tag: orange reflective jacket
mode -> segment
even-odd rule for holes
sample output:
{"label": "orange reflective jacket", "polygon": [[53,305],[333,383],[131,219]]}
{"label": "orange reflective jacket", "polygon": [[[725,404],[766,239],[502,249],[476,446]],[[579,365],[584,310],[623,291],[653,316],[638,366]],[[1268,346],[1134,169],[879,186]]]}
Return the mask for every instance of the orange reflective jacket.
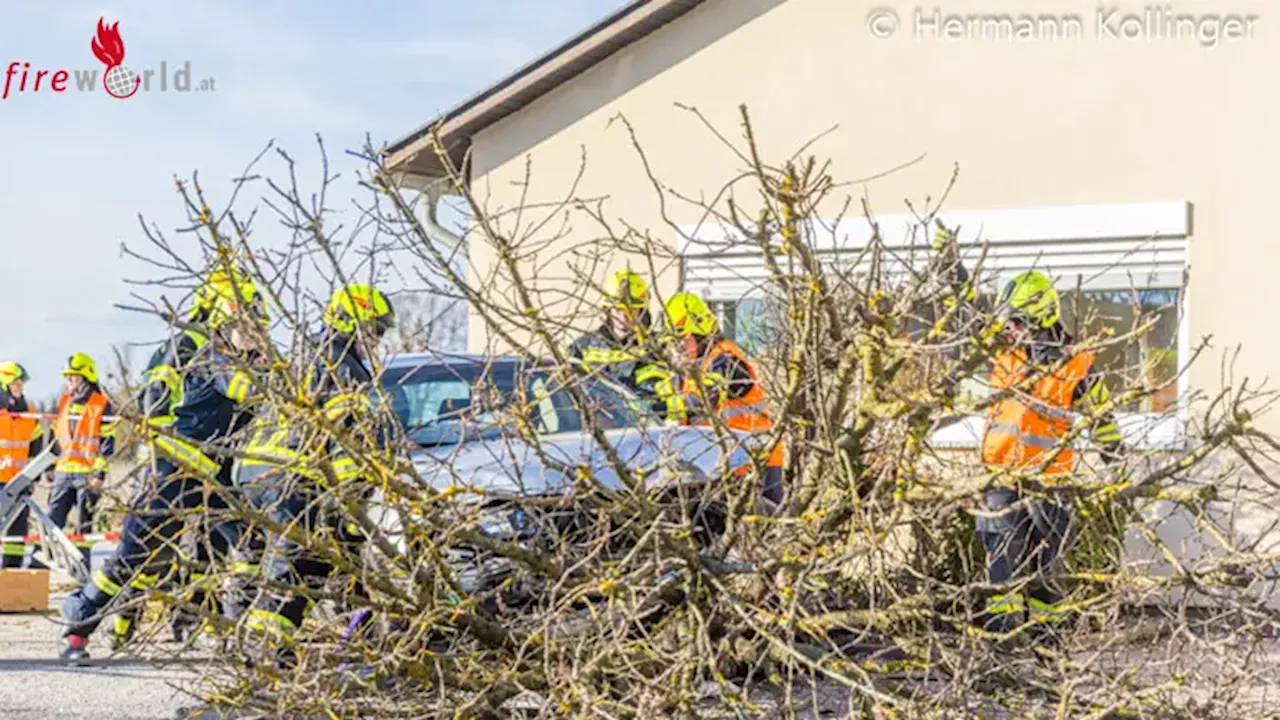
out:
{"label": "orange reflective jacket", "polygon": [[990,377],[990,385],[997,392],[1018,388],[991,408],[982,445],[982,460],[990,466],[1021,469],[1038,469],[1044,464],[1044,474],[1060,474],[1070,472],[1074,466],[1076,454],[1070,446],[1059,447],[1059,440],[1066,436],[1076,415],[1072,410],[1076,389],[1085,379],[1096,357],[1090,352],[1077,352],[1065,363],[1035,380],[1029,388],[1023,386],[1031,374],[1023,352],[1008,352],[998,357]]}
{"label": "orange reflective jacket", "polygon": [[38,420],[31,418],[18,417],[0,410],[0,484],[6,484],[21,471],[29,458],[29,449],[36,431]]}
{"label": "orange reflective jacket", "polygon": [[[99,392],[92,392],[82,408],[73,408],[70,393],[64,393],[61,398],[54,426],[56,438],[59,445],[60,455],[54,471],[68,473],[88,473],[94,471],[96,463],[101,455],[101,430],[103,415],[109,402],[107,397]],[[72,432],[71,414],[81,415]]]}
{"label": "orange reflective jacket", "polygon": [[[756,370],[741,348],[733,340],[722,339],[711,347],[702,360],[701,371],[704,377],[710,372],[715,360],[725,354],[732,355],[745,367],[752,380],[752,388],[743,397],[731,398],[726,391],[722,393],[718,411],[727,426],[733,429],[752,432],[770,431],[774,425],[767,411],[767,397],[759,382]],[[778,443],[771,452],[767,463],[768,467],[782,467],[784,458],[782,444]],[[686,380],[686,393],[696,393],[692,380]]]}

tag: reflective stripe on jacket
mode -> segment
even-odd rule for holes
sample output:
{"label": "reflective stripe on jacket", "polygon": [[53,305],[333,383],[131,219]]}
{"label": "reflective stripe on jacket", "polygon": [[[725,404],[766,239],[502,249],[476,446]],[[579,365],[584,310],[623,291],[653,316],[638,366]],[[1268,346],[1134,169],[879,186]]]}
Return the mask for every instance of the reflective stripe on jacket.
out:
{"label": "reflective stripe on jacket", "polygon": [[1095,359],[1092,352],[1078,352],[1062,365],[1044,373],[1026,388],[1031,372],[1023,353],[1010,351],[997,358],[989,383],[996,392],[1012,390],[1011,394],[991,407],[982,445],[982,460],[989,465],[1006,468],[1042,470],[1045,474],[1060,474],[1070,472],[1075,465],[1076,453],[1072,448],[1059,443],[1068,433],[1077,415],[1072,408],[1077,388],[1085,379]]}
{"label": "reflective stripe on jacket", "polygon": [[[244,447],[237,482],[243,483],[261,475],[272,467],[301,476],[320,484],[327,484],[323,465],[327,463],[336,481],[342,482],[356,478],[364,472],[359,463],[347,454],[328,432],[293,424],[277,409],[270,409],[257,417],[251,427],[250,439]],[[339,431],[355,431],[377,423],[369,393],[374,387],[373,376],[360,354],[353,338],[338,334],[319,337],[320,355],[307,372],[304,381],[307,391],[306,404],[317,406],[326,421]],[[387,440],[380,435],[374,440],[381,447]],[[379,425],[378,432],[385,434],[386,430]]]}
{"label": "reflective stripe on jacket", "polygon": [[[81,474],[105,470],[102,455],[103,416],[109,403],[108,397],[94,390],[83,404],[83,408],[78,407],[80,403],[73,403],[69,393],[64,393],[59,403],[58,414],[54,427],[60,453],[55,468],[55,472]],[[81,415],[72,430],[71,414]]]}
{"label": "reflective stripe on jacket", "polygon": [[148,415],[148,424],[162,428],[172,426],[176,420],[175,409],[185,403],[185,382],[178,368],[184,365],[208,343],[206,336],[187,329],[156,351],[150,365],[144,372],[144,409]]}
{"label": "reflective stripe on jacket", "polygon": [[16,417],[6,414],[0,414],[0,484],[6,484],[22,470],[29,458],[31,445],[34,439],[39,437],[40,431],[38,420],[32,418]]}
{"label": "reflective stripe on jacket", "polygon": [[[743,396],[735,398],[730,397],[726,387],[721,389],[717,410],[727,426],[733,429],[751,432],[771,431],[774,424],[767,411],[767,397],[759,382],[756,370],[739,345],[726,338],[722,338],[706,352],[700,368],[704,381],[712,374],[712,368],[717,358],[726,354],[731,355],[746,369],[751,378],[751,387]],[[782,444],[778,443],[773,448],[767,461],[768,467],[782,467],[784,458]],[[690,379],[686,379],[685,393],[697,395],[705,394]]]}

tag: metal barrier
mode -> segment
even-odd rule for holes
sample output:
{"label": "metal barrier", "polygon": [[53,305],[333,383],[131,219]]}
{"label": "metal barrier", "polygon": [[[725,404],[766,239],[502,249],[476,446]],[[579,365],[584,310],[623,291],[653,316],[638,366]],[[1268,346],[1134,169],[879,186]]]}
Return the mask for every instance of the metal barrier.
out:
{"label": "metal barrier", "polygon": [[21,472],[4,485],[0,491],[0,529],[7,530],[25,507],[29,513],[29,527],[35,531],[31,536],[41,544],[36,558],[47,566],[63,570],[80,583],[88,583],[89,571],[80,550],[61,528],[52,522],[34,500],[31,491],[35,482],[46,469],[54,464],[56,457],[51,448],[47,448],[36,457],[30,460]]}

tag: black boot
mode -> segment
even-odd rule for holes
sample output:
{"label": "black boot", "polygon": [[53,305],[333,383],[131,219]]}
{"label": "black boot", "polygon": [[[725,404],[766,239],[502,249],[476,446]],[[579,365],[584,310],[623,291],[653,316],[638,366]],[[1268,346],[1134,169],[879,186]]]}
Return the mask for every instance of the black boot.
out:
{"label": "black boot", "polygon": [[60,654],[61,659],[78,666],[86,664],[90,657],[87,648],[89,638],[74,634],[69,634],[64,636],[64,643],[63,648]]}

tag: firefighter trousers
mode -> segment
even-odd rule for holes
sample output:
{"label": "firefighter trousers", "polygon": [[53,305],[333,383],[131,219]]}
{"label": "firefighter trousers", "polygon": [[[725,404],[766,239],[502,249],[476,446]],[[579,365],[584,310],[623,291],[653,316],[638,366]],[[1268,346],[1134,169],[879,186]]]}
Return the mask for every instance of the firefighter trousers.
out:
{"label": "firefighter trousers", "polygon": [[[91,532],[93,513],[101,494],[88,487],[88,474],[55,473],[53,486],[50,497],[48,517],[53,524],[66,530],[66,523],[72,509],[76,510],[77,521],[71,532],[75,534],[87,534]],[[91,557],[92,543],[79,539],[73,543],[80,549],[87,567],[91,567]]]}
{"label": "firefighter trousers", "polygon": [[[1030,602],[1050,606],[1063,599],[1053,579],[1055,563],[1069,544],[1072,521],[1070,510],[1065,506],[1047,500],[1024,497],[1012,489],[992,489],[985,492],[984,503],[987,513],[976,518],[976,531],[986,551],[988,581],[993,584],[1001,584],[1025,578],[1031,579],[1027,592]],[[1009,632],[1025,621],[1026,603],[1020,598],[997,594],[988,604],[987,630],[994,632]]]}
{"label": "firefighter trousers", "polygon": [[102,621],[103,609],[121,594],[127,597],[151,588],[159,577],[172,570],[175,557],[181,557],[180,543],[190,510],[205,509],[208,519],[208,542],[214,557],[229,557],[242,535],[239,524],[231,515],[225,494],[231,492],[229,467],[218,473],[217,483],[206,483],[201,477],[162,458],[156,458],[152,481],[144,484],[124,522],[119,545],[100,570],[94,572],[88,584],[66,599],[62,615],[69,621],[64,635],[89,636]]}
{"label": "firefighter trousers", "polygon": [[[299,543],[283,534],[270,533],[261,564],[262,574],[270,587],[257,595],[249,612],[249,627],[290,640],[314,602],[314,596],[337,568],[328,561],[309,555]],[[306,481],[282,472],[268,472],[255,478],[242,489],[253,507],[279,525],[291,526],[306,536],[328,535],[334,538],[342,548],[344,556],[350,558],[359,553],[365,538],[354,525],[342,519],[342,513],[315,493],[305,489]],[[358,580],[351,591],[356,597],[368,597]],[[289,587],[290,591],[281,591],[280,586]]]}

